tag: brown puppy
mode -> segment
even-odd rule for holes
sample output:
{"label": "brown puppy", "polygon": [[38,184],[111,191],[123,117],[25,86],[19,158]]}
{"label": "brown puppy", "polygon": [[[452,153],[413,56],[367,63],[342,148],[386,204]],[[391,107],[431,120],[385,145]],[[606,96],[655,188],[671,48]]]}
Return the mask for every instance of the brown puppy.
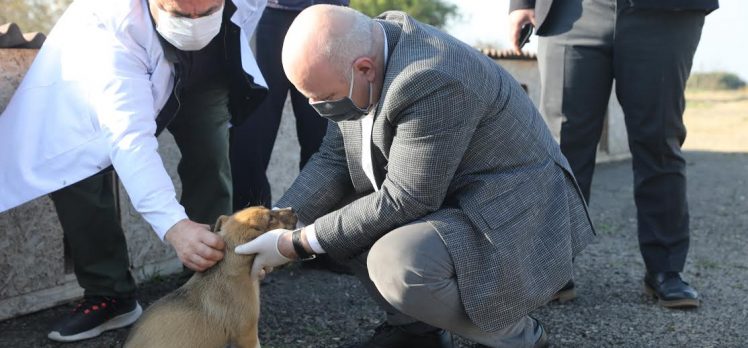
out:
{"label": "brown puppy", "polygon": [[257,330],[259,311],[259,282],[251,280],[250,271],[255,255],[236,255],[233,250],[236,246],[247,242],[267,231],[280,228],[291,229],[295,228],[297,219],[291,209],[276,210],[272,211],[264,207],[251,207],[240,211],[229,217],[223,215],[218,219],[215,229],[224,238],[226,245],[224,259],[207,271],[194,274],[190,280],[181,287],[162,298],[149,307],[131,331],[125,344],[126,348],[211,347],[222,348],[230,344],[234,347],[245,348],[260,347]]}

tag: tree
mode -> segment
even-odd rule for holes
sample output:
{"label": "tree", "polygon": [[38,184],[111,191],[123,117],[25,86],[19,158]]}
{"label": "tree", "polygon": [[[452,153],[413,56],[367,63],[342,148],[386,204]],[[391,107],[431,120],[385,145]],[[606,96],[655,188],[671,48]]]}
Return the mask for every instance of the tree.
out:
{"label": "tree", "polygon": [[67,7],[73,0],[2,0],[3,4],[0,13],[0,24],[12,22],[18,24],[23,32],[40,32],[48,34],[51,29]]}
{"label": "tree", "polygon": [[733,73],[725,72],[708,72],[706,73],[692,73],[687,83],[687,88],[703,90],[734,90],[743,88],[746,86],[746,82],[742,80],[739,76]]}
{"label": "tree", "polygon": [[397,10],[405,12],[409,15],[422,22],[441,28],[446,24],[447,20],[458,15],[457,6],[449,3],[443,0],[351,0],[349,5],[353,8],[360,11],[369,16],[373,17],[389,10]]}

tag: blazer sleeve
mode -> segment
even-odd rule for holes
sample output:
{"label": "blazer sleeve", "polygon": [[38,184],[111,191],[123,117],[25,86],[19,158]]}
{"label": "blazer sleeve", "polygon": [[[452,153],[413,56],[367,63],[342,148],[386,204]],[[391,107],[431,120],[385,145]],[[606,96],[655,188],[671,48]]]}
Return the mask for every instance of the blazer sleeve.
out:
{"label": "blazer sleeve", "polygon": [[316,220],[315,225],[318,240],[325,251],[338,258],[349,258],[367,250],[377,240],[389,231],[423,217],[441,207],[457,168],[461,162],[484,108],[477,98],[457,80],[433,70],[420,73],[398,88],[389,91],[386,95],[405,95],[417,93],[390,121],[396,128],[389,154],[388,172],[380,190],[358,199],[347,205]]}
{"label": "blazer sleeve", "polygon": [[162,240],[167,230],[180,220],[187,218],[184,208],[177,201],[174,186],[157,151],[158,145],[155,135],[156,127],[153,94],[153,85],[150,79],[146,49],[132,38],[123,30],[109,30],[101,26],[92,32],[91,47],[97,48],[85,55],[90,68],[85,79],[89,93],[89,97],[101,128],[109,144],[109,155],[112,163],[135,208],[155,230]]}
{"label": "blazer sleeve", "polygon": [[536,0],[510,0],[509,8],[509,12],[520,9],[534,9]]}
{"label": "blazer sleeve", "polygon": [[348,169],[343,138],[339,126],[333,122],[328,122],[327,131],[318,152],[313,155],[285,194],[273,205],[277,207],[292,207],[302,223],[307,225],[313,222],[320,216],[334,209],[343,199],[353,193],[353,187]]}

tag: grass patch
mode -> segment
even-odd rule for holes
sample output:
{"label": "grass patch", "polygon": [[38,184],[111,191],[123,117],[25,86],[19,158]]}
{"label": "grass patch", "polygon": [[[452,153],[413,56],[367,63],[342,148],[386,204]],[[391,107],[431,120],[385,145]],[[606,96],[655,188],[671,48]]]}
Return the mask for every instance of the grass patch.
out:
{"label": "grass patch", "polygon": [[697,258],[696,261],[696,266],[705,270],[714,270],[720,268],[720,267],[719,263],[709,259],[703,258]]}

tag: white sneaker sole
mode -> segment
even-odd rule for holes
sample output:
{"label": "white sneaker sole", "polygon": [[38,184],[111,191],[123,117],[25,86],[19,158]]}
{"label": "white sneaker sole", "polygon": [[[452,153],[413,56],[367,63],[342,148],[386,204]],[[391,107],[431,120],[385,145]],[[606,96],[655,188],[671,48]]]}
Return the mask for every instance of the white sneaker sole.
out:
{"label": "white sneaker sole", "polygon": [[53,331],[48,334],[49,339],[60,342],[73,342],[92,338],[98,336],[103,332],[128,326],[134,323],[142,314],[142,307],[136,302],[136,308],[129,312],[125,313],[113,318],[102,324],[87,331],[73,335],[63,336],[57,331]]}

